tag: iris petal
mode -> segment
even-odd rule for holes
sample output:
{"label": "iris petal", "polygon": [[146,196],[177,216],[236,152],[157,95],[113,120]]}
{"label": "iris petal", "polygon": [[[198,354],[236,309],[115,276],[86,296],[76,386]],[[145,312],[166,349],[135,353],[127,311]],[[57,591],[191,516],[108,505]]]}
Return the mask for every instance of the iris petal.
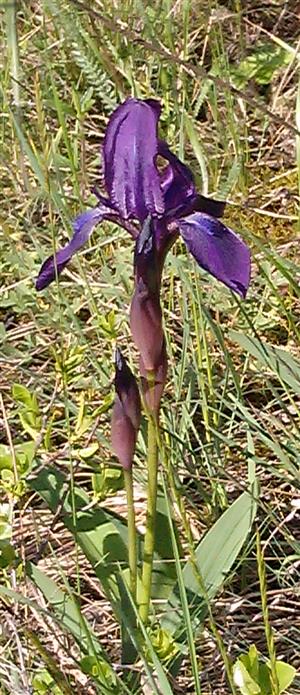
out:
{"label": "iris petal", "polygon": [[169,165],[161,175],[161,184],[164,196],[166,211],[168,213],[186,204],[188,200],[196,194],[193,175],[189,168],[174,155],[170,150],[166,142],[160,140],[158,144],[158,154],[168,161]]}
{"label": "iris petal", "polygon": [[201,267],[243,297],[245,297],[250,281],[250,251],[246,244],[230,229],[216,219],[208,215],[200,213],[195,213],[184,219],[176,220],[182,237],[188,249]]}
{"label": "iris petal", "polygon": [[158,144],[157,135],[157,126],[160,113],[160,103],[154,100],[145,100],[129,99],[118,107],[111,117],[106,130],[103,147],[105,184],[110,200],[121,216],[126,219],[133,217],[143,222],[149,213],[153,215],[162,215],[164,211],[164,203],[160,183],[160,177],[155,165]]}
{"label": "iris petal", "polygon": [[55,254],[51,256],[43,263],[36,281],[36,289],[39,291],[45,288],[55,279],[56,275],[60,274],[72,257],[87,241],[94,227],[107,216],[110,220],[113,214],[112,210],[102,206],[98,206],[79,215],[75,220],[73,224],[74,233],[69,243]]}
{"label": "iris petal", "polygon": [[167,217],[184,216],[197,211],[203,212],[217,218],[222,216],[226,205],[225,201],[219,201],[212,198],[208,198],[196,192],[193,175],[189,168],[175,155],[171,151],[165,141],[159,141],[158,149],[158,153],[170,163],[161,174],[161,184],[164,196]]}

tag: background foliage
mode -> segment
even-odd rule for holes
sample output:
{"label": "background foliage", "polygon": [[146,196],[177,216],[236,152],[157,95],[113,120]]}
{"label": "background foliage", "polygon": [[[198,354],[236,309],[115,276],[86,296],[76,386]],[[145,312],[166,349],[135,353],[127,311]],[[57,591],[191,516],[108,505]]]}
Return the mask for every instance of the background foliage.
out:
{"label": "background foliage", "polygon": [[[299,670],[299,411],[300,376],[299,325],[298,215],[300,168],[299,29],[294,3],[216,2],[117,0],[80,3],[75,0],[33,0],[0,6],[1,33],[4,38],[1,76],[0,379],[0,557],[1,587],[0,682],[3,693],[96,693],[185,692],[221,695],[237,692],[268,694],[268,684],[254,685],[262,677],[252,644],[259,650],[261,662],[283,660]],[[148,633],[132,630],[134,610],[126,589],[126,513],[121,472],[111,458],[108,422],[113,395],[111,357],[116,338],[134,368],[136,356],[129,337],[128,310],[132,289],[132,243],[126,233],[106,222],[96,230],[91,243],[65,272],[59,284],[37,296],[33,281],[42,260],[70,234],[72,217],[95,202],[91,187],[101,184],[100,147],[107,118],[117,103],[130,94],[162,100],[162,131],[175,152],[192,166],[200,191],[229,200],[225,220],[250,243],[253,255],[252,285],[244,303],[197,268],[179,244],[168,258],[162,289],[170,368],[163,412],[164,443],[155,587],[155,619]],[[142,431],[138,444],[135,473],[139,529],[144,523],[145,444]],[[249,672],[248,690],[240,690],[234,680],[233,662]],[[132,647],[139,653],[139,684],[126,667]],[[296,677],[288,692],[298,694],[300,681]],[[281,692],[275,682],[270,692]]]}

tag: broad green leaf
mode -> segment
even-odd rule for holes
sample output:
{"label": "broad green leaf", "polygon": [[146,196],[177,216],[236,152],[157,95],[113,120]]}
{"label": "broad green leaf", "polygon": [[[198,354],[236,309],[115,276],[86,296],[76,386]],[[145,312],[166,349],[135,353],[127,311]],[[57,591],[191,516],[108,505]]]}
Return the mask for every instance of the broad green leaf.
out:
{"label": "broad green leaf", "polygon": [[99,446],[98,442],[93,442],[93,443],[86,447],[78,450],[77,453],[80,457],[84,459],[88,459],[93,456],[95,455],[99,448]]}
{"label": "broad green leaf", "polygon": [[47,601],[52,607],[57,618],[63,625],[66,630],[72,634],[80,646],[83,652],[89,654],[91,652],[104,658],[105,653],[93,632],[91,627],[81,613],[80,608],[76,601],[69,592],[58,587],[57,583],[40,570],[34,563],[28,562],[26,565],[26,574],[42,592]]}
{"label": "broad green leaf", "polygon": [[289,687],[293,681],[296,675],[296,669],[292,666],[284,662],[280,661],[276,661],[276,670],[279,686],[279,692],[281,693],[285,691]]}
{"label": "broad green leaf", "polygon": [[[115,603],[118,593],[115,577],[118,570],[116,563],[120,563],[122,567],[127,564],[127,530],[125,525],[119,517],[111,512],[106,511],[103,507],[89,508],[90,498],[80,487],[75,487],[73,494],[65,476],[55,468],[44,468],[35,479],[29,481],[29,486],[40,494],[54,514],[61,504],[61,513],[63,522],[72,534],[91,564],[110,602]],[[74,514],[74,505],[77,514]]]}
{"label": "broad green leaf", "polygon": [[259,665],[258,652],[256,646],[257,645],[252,644],[249,648],[248,655],[245,655],[248,661],[248,666],[249,664],[248,670],[251,676],[256,681],[257,681],[259,673]]}
{"label": "broad green leaf", "polygon": [[233,677],[235,685],[237,685],[242,695],[259,695],[261,692],[259,685],[252,679],[250,675],[242,661],[239,658],[233,666]]}
{"label": "broad green leaf", "polygon": [[38,414],[39,412],[39,408],[35,394],[31,394],[29,390],[24,386],[20,384],[14,383],[12,389],[12,393],[14,400],[24,405],[29,410],[34,412]]}
{"label": "broad green leaf", "polygon": [[274,375],[286,386],[292,389],[296,394],[300,395],[300,362],[290,355],[287,351],[259,340],[255,337],[246,335],[236,331],[230,330],[229,335],[230,339],[239,344],[240,347],[251,354],[254,358],[258,359],[261,364],[273,372]]}
{"label": "broad green leaf", "polygon": [[[28,481],[29,486],[40,494],[54,513],[61,505],[61,515],[64,524],[74,536],[93,568],[107,596],[117,609],[115,602],[119,596],[116,578],[118,574],[118,563],[122,567],[127,567],[128,560],[126,519],[122,519],[117,515],[101,506],[90,508],[90,498],[82,489],[76,486],[72,496],[70,484],[62,473],[54,468],[43,468],[35,478]],[[172,545],[170,540],[164,500],[159,495],[158,504],[157,527],[160,531],[157,535],[154,560],[155,568],[153,575],[153,597],[163,599],[168,596],[174,584],[176,572],[172,558]],[[139,537],[140,551],[142,548],[142,539]],[[73,513],[73,501],[75,508],[76,514]]]}
{"label": "broad green leaf", "polygon": [[[222,585],[226,576],[237,558],[251,528],[256,512],[256,502],[254,496],[248,492],[244,492],[221,516],[200,542],[195,552],[195,556],[200,577],[197,577],[195,568],[189,560],[183,570],[183,578],[190,605],[198,622],[205,613],[205,599],[202,594],[200,586],[203,582],[208,599],[212,599]],[[168,602],[165,615],[162,620],[162,626],[172,633],[181,626],[182,619],[178,597],[178,587],[176,586]],[[251,488],[256,496],[256,488],[254,484]]]}

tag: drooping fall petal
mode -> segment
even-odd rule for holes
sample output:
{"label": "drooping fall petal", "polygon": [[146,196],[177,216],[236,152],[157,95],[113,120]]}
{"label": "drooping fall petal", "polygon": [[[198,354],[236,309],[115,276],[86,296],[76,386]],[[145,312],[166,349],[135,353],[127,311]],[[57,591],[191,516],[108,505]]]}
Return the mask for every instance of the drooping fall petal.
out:
{"label": "drooping fall petal", "polygon": [[243,297],[245,297],[250,281],[250,252],[248,247],[238,235],[218,220],[208,215],[201,213],[195,213],[184,219],[177,220],[178,228],[187,247],[201,267]]}
{"label": "drooping fall petal", "polygon": [[149,213],[153,215],[162,215],[164,211],[164,203],[160,183],[159,173],[155,165],[158,144],[157,135],[157,127],[161,108],[159,102],[150,99],[144,101],[131,98],[120,105],[112,115],[107,127],[103,147],[105,184],[110,200],[124,219],[132,217],[136,218],[142,223]]}
{"label": "drooping fall petal", "polygon": [[74,233],[69,243],[64,247],[56,252],[56,254],[49,257],[42,265],[36,281],[36,289],[39,291],[45,288],[55,279],[56,275],[60,274],[72,257],[88,240],[94,227],[105,218],[112,219],[115,213],[109,208],[100,205],[93,209],[81,213],[75,220],[73,224]]}

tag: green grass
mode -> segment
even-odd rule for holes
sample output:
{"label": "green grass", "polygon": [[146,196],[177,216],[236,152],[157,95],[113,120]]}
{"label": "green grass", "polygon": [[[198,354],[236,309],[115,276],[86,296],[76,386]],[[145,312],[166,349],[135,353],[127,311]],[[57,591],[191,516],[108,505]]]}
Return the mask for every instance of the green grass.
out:
{"label": "green grass", "polygon": [[[42,692],[142,693],[121,662],[121,636],[116,615],[116,587],[111,586],[113,610],[98,582],[97,568],[85,558],[77,535],[63,528],[61,508],[51,513],[29,482],[48,464],[68,476],[70,514],[75,528],[76,485],[85,491],[87,507],[110,509],[126,520],[122,479],[110,452],[109,431],[113,371],[112,354],[116,339],[137,372],[137,356],[130,337],[128,309],[132,292],[132,243],[127,233],[106,222],[95,230],[90,244],[49,289],[37,296],[33,282],[42,261],[71,234],[71,221],[78,212],[94,204],[91,188],[100,182],[100,149],[106,122],[115,105],[129,95],[160,98],[163,106],[161,128],[172,149],[192,167],[200,191],[229,199],[225,220],[251,244],[253,261],[252,284],[244,303],[196,267],[179,242],[166,259],[162,297],[169,358],[168,381],[162,413],[167,504],[166,525],[171,550],[168,560],[177,579],[187,638],[180,670],[176,672],[177,642],[159,631],[167,605],[161,599],[156,606],[156,620],[147,634],[139,621],[133,634],[134,608],[119,576],[122,605],[118,619],[140,659],[138,669],[154,693],[185,692],[220,695],[237,692],[231,677],[233,662],[254,643],[265,659],[281,658],[299,669],[299,452],[300,448],[299,397],[300,390],[298,233],[300,169],[299,154],[299,61],[294,4],[264,8],[254,0],[245,13],[239,2],[205,3],[130,0],[88,3],[47,0],[0,8],[1,31],[5,38],[1,75],[0,183],[1,199],[0,254],[0,407],[0,514],[1,579],[0,693]],[[220,516],[248,486],[248,469],[254,465],[260,489],[256,519],[260,545],[254,526],[217,594],[202,598],[209,605],[199,631],[195,632],[193,606],[184,582],[184,561],[193,561],[199,542]],[[25,561],[31,561],[64,592],[74,613],[73,631],[61,611],[55,618],[51,591],[45,600],[25,572]],[[145,495],[145,426],[139,437],[135,468],[138,526],[144,523]],[[260,60],[259,46],[267,41],[269,57],[282,41],[282,61],[274,71]],[[243,82],[239,68],[250,55],[260,72]],[[299,675],[287,692],[299,693]],[[79,646],[83,623],[88,647]],[[288,365],[283,360],[270,346],[283,349]]]}

